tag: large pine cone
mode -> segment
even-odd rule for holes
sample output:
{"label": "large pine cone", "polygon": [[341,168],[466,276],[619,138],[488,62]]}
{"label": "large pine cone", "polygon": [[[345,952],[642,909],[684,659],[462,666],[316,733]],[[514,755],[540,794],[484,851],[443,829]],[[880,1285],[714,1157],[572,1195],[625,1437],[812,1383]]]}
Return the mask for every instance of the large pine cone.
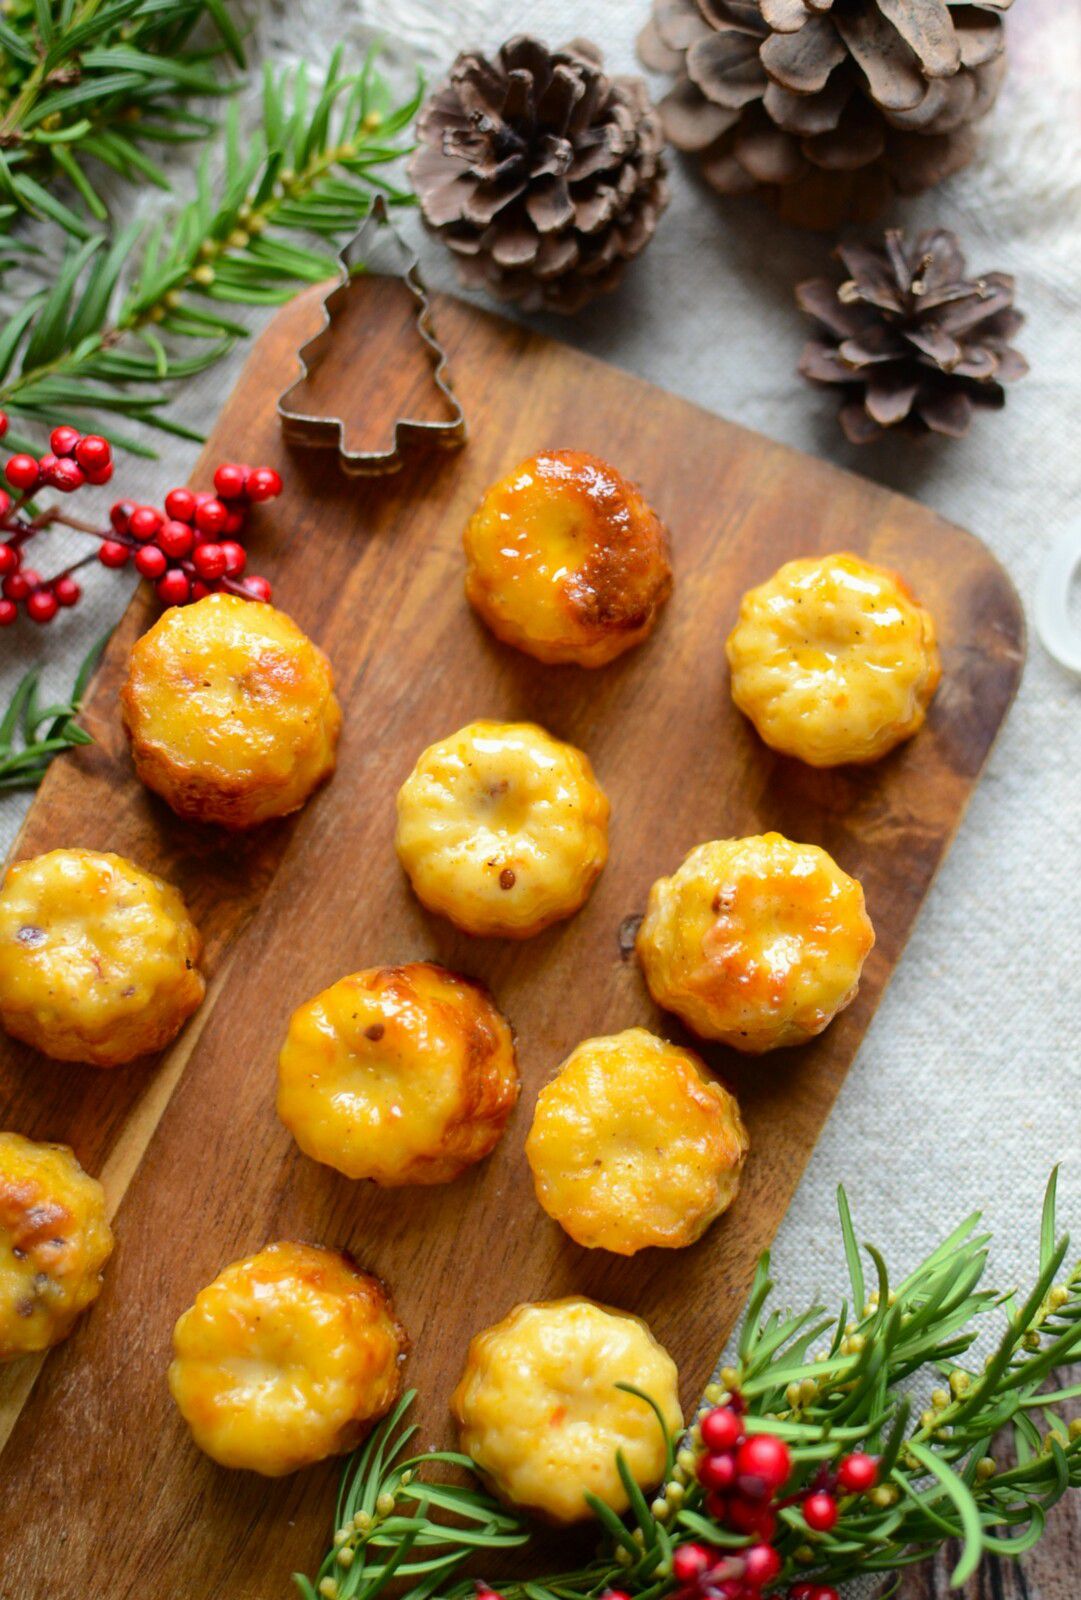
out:
{"label": "large pine cone", "polygon": [[491,61],[475,52],[463,52],[423,108],[416,126],[420,143],[409,167],[425,221],[454,253],[461,281],[532,308],[574,312],[596,294],[616,287],[626,264],[647,245],[668,199],[664,175],[662,126],[641,78],[604,76],[597,47],[581,39],[553,52],[536,40],[522,35],[504,44]]}
{"label": "large pine cone", "polygon": [[815,384],[841,385],[840,423],[852,443],[865,443],[882,436],[886,429],[960,437],[968,430],[975,407],[999,408],[1006,402],[1003,385],[1026,374],[1026,360],[1008,344],[1025,319],[1013,306],[1014,278],[995,272],[970,280],[957,238],[946,229],[922,231],[909,245],[898,230],[887,230],[883,245],[846,244],[836,251],[849,277],[840,283],[818,278],[797,286],[797,301],[820,325],[820,333],[806,345],[798,370]]}
{"label": "large pine cone", "polygon": [[653,0],[653,15],[639,39],[639,54],[649,67],[678,74],[678,81],[658,106],[668,138],[677,148],[698,154],[706,181],[723,194],[740,194],[769,185],[785,217],[805,225],[832,228],[841,221],[873,216],[895,191],[906,195],[924,190],[968,163],[974,152],[973,122],[988,110],[996,96],[1005,67],[1003,17],[1013,0]]}

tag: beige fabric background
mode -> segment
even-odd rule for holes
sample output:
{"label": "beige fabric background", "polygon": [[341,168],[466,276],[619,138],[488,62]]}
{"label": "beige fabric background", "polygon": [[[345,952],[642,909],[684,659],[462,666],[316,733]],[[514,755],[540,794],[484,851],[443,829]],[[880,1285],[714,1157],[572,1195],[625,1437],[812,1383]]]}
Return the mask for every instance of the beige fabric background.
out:
{"label": "beige fabric background", "polygon": [[[833,1191],[844,1180],[860,1227],[901,1267],[972,1207],[983,1207],[998,1235],[995,1268],[1003,1284],[1029,1273],[1037,1247],[1039,1200],[1052,1163],[1063,1162],[1062,1211],[1081,1243],[1081,1098],[1079,1094],[1081,686],[1056,669],[1034,638],[1023,688],[986,775],[778,1238],[775,1265],[790,1298],[839,1293],[843,1275]],[[842,442],[829,400],[792,376],[806,329],[791,299],[794,283],[826,266],[828,242],[783,228],[754,201],[722,205],[674,162],[673,201],[654,242],[617,295],[549,331],[754,428],[882,480],[975,530],[1005,562],[1028,606],[1043,550],[1077,512],[1081,456],[1081,320],[1078,285],[1081,250],[1081,7],[1076,0],[1017,0],[1008,22],[1013,66],[975,166],[932,195],[895,213],[895,220],[946,223],[963,235],[972,268],[1014,271],[1029,322],[1019,343],[1031,360],[1032,376],[1014,388],[1006,413],[981,417],[966,442],[856,452]],[[633,70],[633,40],[649,0],[269,0],[253,9],[256,57],[323,59],[341,38],[359,52],[376,29],[390,40],[403,73],[413,55],[435,70],[463,44],[489,44],[526,27],[555,43],[584,32],[602,44],[613,69]],[[42,659],[48,688],[64,688],[83,649],[124,606],[128,579],[94,570],[84,605],[45,631],[22,625],[0,636],[0,692],[4,699],[25,663]],[[190,472],[196,449],[165,441],[157,464],[124,463],[120,480],[149,500]],[[239,349],[231,362],[185,388],[178,414],[206,429],[244,356]],[[429,282],[451,287],[447,262],[412,220]],[[0,842],[8,848],[27,801],[0,802]],[[155,193],[136,202],[148,214],[163,204]],[[178,188],[191,177],[180,163]]]}

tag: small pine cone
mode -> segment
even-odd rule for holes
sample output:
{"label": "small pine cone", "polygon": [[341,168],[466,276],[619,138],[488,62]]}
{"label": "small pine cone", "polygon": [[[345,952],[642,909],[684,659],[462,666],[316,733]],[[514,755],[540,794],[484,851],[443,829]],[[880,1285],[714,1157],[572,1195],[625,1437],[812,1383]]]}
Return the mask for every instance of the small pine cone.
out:
{"label": "small pine cone", "polygon": [[417,122],[419,145],[409,168],[425,221],[454,254],[460,280],[531,308],[572,312],[619,282],[626,264],[647,246],[667,201],[661,124],[641,78],[604,76],[597,47],[579,39],[554,52],[533,38],[519,35],[502,46],[491,61],[474,51],[458,55],[447,80],[430,95]]}
{"label": "small pine cone", "polygon": [[919,193],[968,163],[975,152],[973,123],[991,107],[1005,68],[1003,16],[1013,0],[653,0],[652,16],[639,38],[639,55],[649,68],[674,74],[677,81],[658,107],[670,143],[697,156],[706,182],[725,196],[766,189],[786,220],[830,230],[844,220],[867,220],[893,195]]}
{"label": "small pine cone", "polygon": [[843,397],[839,418],[849,441],[860,444],[882,437],[886,429],[959,438],[968,431],[975,407],[1000,408],[1006,403],[1003,385],[1027,373],[1027,362],[1009,343],[1025,319],[1013,306],[1014,278],[998,272],[970,280],[957,238],[945,228],[923,231],[908,245],[899,229],[886,231],[883,245],[845,244],[836,252],[849,276],[840,283],[820,277],[797,286],[798,305],[819,323],[821,332],[806,345],[798,370],[814,384],[840,386]]}

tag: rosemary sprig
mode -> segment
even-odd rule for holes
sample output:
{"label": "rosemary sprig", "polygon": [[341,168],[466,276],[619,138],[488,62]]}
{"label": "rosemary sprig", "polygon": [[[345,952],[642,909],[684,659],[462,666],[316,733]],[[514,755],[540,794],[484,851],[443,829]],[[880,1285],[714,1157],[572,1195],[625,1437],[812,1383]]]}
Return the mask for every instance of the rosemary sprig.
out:
{"label": "rosemary sprig", "polygon": [[[274,306],[291,298],[299,285],[323,281],[335,271],[334,255],[291,238],[298,232],[332,241],[354,229],[370,208],[373,191],[382,190],[394,204],[411,198],[388,183],[378,170],[404,153],[398,137],[414,117],[421,91],[397,107],[370,54],[359,73],[343,73],[341,49],[335,52],[323,83],[313,91],[306,69],[263,76],[262,126],[254,136],[242,136],[237,106],[231,103],[224,128],[224,176],[220,193],[213,190],[208,152],[199,164],[195,197],[168,225],[161,221],[144,236],[129,228],[111,242],[99,234],[69,252],[52,287],[29,297],[0,334],[0,410],[49,425],[78,411],[116,444],[150,454],[137,440],[118,437],[115,427],[96,419],[112,415],[186,437],[199,436],[165,415],[169,385],[213,365],[247,330],[222,309],[232,304]],[[137,263],[125,293],[118,288],[134,252]]]}
{"label": "rosemary sprig", "polygon": [[42,707],[38,700],[39,668],[32,668],[25,673],[16,687],[0,725],[0,791],[33,788],[40,783],[53,757],[64,750],[93,742],[91,736],[74,720],[80,710],[87,686],[108,639],[106,634],[90,650],[80,666],[68,700]]}
{"label": "rosemary sprig", "polygon": [[[866,1247],[876,1286],[869,1292],[843,1189],[838,1199],[855,1316],[846,1303],[835,1316],[816,1305],[798,1314],[770,1310],[769,1255],[760,1262],[740,1336],[737,1361],[706,1394],[707,1407],[739,1393],[748,1432],[774,1432],[788,1443],[795,1468],[785,1489],[775,1546],[784,1566],[769,1594],[802,1577],[834,1586],[862,1573],[895,1573],[932,1555],[949,1539],[960,1540],[963,1552],[950,1581],[963,1584],[985,1553],[1016,1557],[1039,1539],[1049,1510],[1070,1487],[1081,1487],[1081,1422],[1066,1424],[1059,1407],[1081,1395],[1081,1385],[1048,1388],[1056,1372],[1081,1358],[1081,1264],[1061,1279],[1070,1241],[1056,1238],[1056,1175],[1045,1194],[1038,1274],[1024,1299],[983,1288],[989,1241],[974,1213],[894,1287],[880,1251]],[[529,1524],[482,1492],[430,1483],[424,1470],[464,1458],[440,1452],[417,1455],[399,1472],[391,1439],[412,1397],[408,1395],[372,1443],[346,1466],[333,1543],[315,1579],[295,1578],[304,1600],[373,1600],[396,1574],[399,1600],[468,1600],[475,1586],[459,1574],[476,1549],[528,1544]],[[499,1583],[497,1570],[484,1572],[505,1600],[596,1600],[609,1586],[652,1600],[673,1594],[672,1550],[690,1539],[736,1553],[749,1542],[711,1518],[696,1480],[695,1431],[691,1426],[662,1490],[648,1503],[619,1462],[632,1510],[624,1519],[594,1500],[605,1544],[597,1560],[576,1571]],[[801,1493],[845,1453],[862,1450],[879,1456],[879,1481],[869,1494],[841,1499],[841,1517],[829,1534],[809,1530],[800,1511]],[[963,1360],[994,1315],[1006,1316],[992,1351],[982,1363]],[[444,1515],[459,1512],[459,1495],[473,1524],[492,1534],[470,1542]],[[932,1385],[913,1421],[911,1393]]]}
{"label": "rosemary sprig", "polygon": [[[145,143],[174,143],[203,137],[214,125],[184,105],[190,97],[219,95],[227,90],[215,70],[215,58],[226,49],[240,66],[245,62],[241,37],[225,0],[13,0],[0,15],[0,202],[12,216],[48,217],[76,239],[90,238],[93,223],[106,221],[107,209],[85,168],[88,161],[99,163],[132,181],[146,180],[168,190],[169,182],[161,167],[145,152]],[[218,40],[200,48],[191,46],[192,35],[204,21],[212,25]],[[61,178],[70,186],[70,205],[55,192]]]}

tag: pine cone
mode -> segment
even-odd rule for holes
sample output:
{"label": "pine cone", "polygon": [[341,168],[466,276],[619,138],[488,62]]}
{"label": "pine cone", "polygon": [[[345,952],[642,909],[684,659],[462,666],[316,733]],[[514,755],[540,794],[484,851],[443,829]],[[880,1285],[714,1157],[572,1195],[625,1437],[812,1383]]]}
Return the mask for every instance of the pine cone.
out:
{"label": "pine cone", "polygon": [[468,287],[482,287],[530,308],[574,312],[597,294],[617,286],[626,263],[643,251],[667,202],[661,123],[640,77],[606,78],[596,46],[579,39],[554,52],[531,37],[521,36],[504,43],[491,62],[476,52],[463,52],[423,108],[416,126],[420,143],[409,167],[425,220],[455,255],[459,276]]}
{"label": "pine cone", "polygon": [[1005,68],[1003,16],[1013,0],[653,0],[653,17],[639,38],[639,53],[647,67],[678,74],[677,82],[658,106],[667,137],[677,148],[698,154],[705,179],[723,195],[742,194],[767,185],[786,220],[826,228],[875,214],[894,193],[919,193],[968,163],[974,152],[973,122],[991,108]]}
{"label": "pine cone", "polygon": [[1000,272],[969,280],[965,275],[965,261],[956,236],[944,228],[921,232],[909,246],[899,230],[887,230],[882,246],[841,245],[836,252],[850,276],[840,284],[824,278],[803,282],[795,291],[799,305],[821,325],[822,333],[806,345],[798,370],[815,384],[842,386],[841,424],[850,441],[862,444],[881,437],[886,429],[961,437],[967,432],[975,406],[1001,408],[1005,402],[1004,385],[1029,371],[1024,358],[1008,344],[1025,320],[1013,306],[1014,278]]}

